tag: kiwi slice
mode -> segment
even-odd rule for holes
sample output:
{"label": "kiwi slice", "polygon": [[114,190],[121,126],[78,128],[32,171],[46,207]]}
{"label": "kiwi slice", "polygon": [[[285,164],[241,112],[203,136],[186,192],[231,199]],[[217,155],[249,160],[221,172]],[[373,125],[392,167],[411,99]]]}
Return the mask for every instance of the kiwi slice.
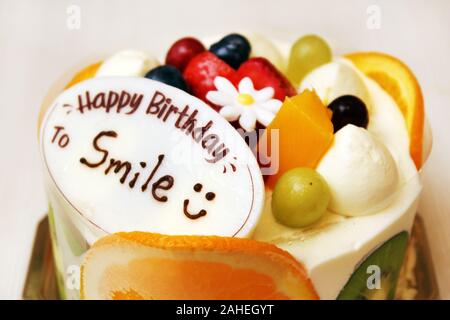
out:
{"label": "kiwi slice", "polygon": [[[388,240],[374,251],[359,265],[337,297],[338,300],[389,300],[394,299],[398,278],[405,254],[408,242],[408,233],[405,231],[396,235]],[[376,288],[376,278],[379,274],[379,288]]]}

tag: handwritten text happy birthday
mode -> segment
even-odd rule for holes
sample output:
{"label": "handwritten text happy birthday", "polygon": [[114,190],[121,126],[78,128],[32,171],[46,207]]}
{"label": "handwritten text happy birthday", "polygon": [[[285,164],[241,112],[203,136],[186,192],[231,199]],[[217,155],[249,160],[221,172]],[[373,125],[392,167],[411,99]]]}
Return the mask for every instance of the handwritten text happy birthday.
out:
{"label": "handwritten text happy birthday", "polygon": [[[209,157],[204,159],[210,163],[215,163],[226,157],[230,151],[228,147],[223,143],[218,135],[210,132],[214,125],[214,121],[210,120],[203,124],[199,124],[198,114],[198,110],[188,105],[181,108],[173,104],[171,98],[159,91],[155,91],[146,108],[145,114],[154,116],[165,123],[172,122],[175,129],[182,131],[191,138],[208,153]],[[77,111],[81,114],[95,110],[102,110],[107,113],[112,113],[128,115],[133,115],[142,105],[144,94],[134,93],[130,93],[124,90],[118,92],[111,90],[106,92],[100,92],[94,95],[87,91],[82,94],[78,95],[78,102]]]}

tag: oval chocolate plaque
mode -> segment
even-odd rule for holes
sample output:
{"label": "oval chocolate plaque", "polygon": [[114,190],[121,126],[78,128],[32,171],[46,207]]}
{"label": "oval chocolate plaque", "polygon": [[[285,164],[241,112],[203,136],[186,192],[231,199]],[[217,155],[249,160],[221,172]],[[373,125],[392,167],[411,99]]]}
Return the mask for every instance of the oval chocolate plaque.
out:
{"label": "oval chocolate plaque", "polygon": [[42,154],[50,176],[63,197],[82,215],[107,232],[130,231],[138,230],[168,234],[194,234],[228,236],[247,236],[254,228],[263,206],[264,186],[258,165],[251,151],[235,129],[217,113],[202,101],[178,89],[144,78],[99,78],[86,81],[62,93],[47,112],[40,134]]}

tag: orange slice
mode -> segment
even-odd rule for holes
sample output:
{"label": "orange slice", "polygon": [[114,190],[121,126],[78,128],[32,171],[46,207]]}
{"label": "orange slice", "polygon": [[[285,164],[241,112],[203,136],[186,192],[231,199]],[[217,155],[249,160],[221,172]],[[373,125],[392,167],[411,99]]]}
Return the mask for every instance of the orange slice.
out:
{"label": "orange slice", "polygon": [[95,63],[88,66],[83,69],[76,74],[66,86],[64,89],[67,89],[80,82],[94,77],[98,69],[102,63],[101,61],[96,63]]}
{"label": "orange slice", "polygon": [[[299,95],[292,97],[287,97],[273,120],[266,129],[264,136],[260,139],[259,150],[264,151],[259,153],[260,157],[264,158],[264,156],[274,150],[275,154],[270,154],[270,163],[275,168],[274,162],[278,161],[278,170],[274,175],[269,175],[266,185],[272,189],[279,177],[289,170],[298,167],[304,167],[315,168],[322,157],[331,146],[334,136],[332,123],[330,119],[330,113],[315,92],[309,90],[305,90]],[[271,131],[274,129],[278,130],[278,141],[272,141]],[[269,162],[266,158],[263,163]]]}
{"label": "orange slice", "polygon": [[217,237],[213,236],[171,236],[141,232],[119,233],[105,237],[96,242],[87,253],[81,268],[81,298],[86,299],[317,299],[318,297],[302,265],[288,253],[270,244],[248,239]]}
{"label": "orange slice", "polygon": [[375,52],[361,52],[349,54],[346,57],[352,61],[356,67],[369,77],[376,81],[385,91],[389,93],[396,102],[404,116],[406,122],[410,140],[410,154],[418,169],[420,169],[422,162],[423,134],[424,126],[424,102],[420,86],[415,76],[405,64],[394,57],[386,54]]}

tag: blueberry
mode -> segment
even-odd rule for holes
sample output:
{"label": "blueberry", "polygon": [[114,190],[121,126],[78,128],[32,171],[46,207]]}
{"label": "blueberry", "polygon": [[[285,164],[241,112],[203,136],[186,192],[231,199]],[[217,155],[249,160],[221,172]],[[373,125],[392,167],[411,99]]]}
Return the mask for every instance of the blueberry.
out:
{"label": "blueberry", "polygon": [[161,82],[166,84],[188,92],[188,87],[180,71],[176,68],[172,66],[168,65],[163,65],[155,68],[149,71],[145,76],[146,78]]}
{"label": "blueberry", "polygon": [[248,59],[250,54],[251,48],[249,41],[241,35],[237,34],[230,34],[221,39],[219,42],[215,43],[210,47],[209,51],[211,52],[231,66],[232,68],[237,69],[242,63]]}
{"label": "blueberry", "polygon": [[348,124],[352,124],[359,127],[367,128],[368,122],[369,120],[368,115],[368,111],[363,101],[357,97],[352,95],[345,95],[337,98],[330,103],[328,107],[332,112],[332,121],[334,128],[334,132],[336,132],[340,129]]}

